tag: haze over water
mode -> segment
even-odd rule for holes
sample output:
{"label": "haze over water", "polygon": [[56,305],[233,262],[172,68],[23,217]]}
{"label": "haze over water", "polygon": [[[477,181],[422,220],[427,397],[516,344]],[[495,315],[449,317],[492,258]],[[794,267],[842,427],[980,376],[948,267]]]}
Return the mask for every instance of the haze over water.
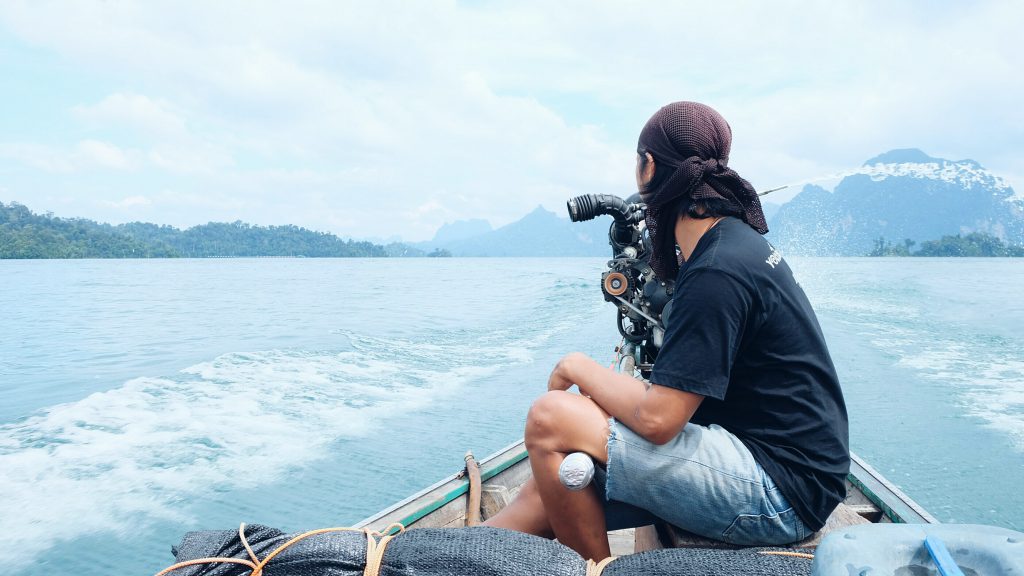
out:
{"label": "haze over water", "polygon": [[[350,524],[460,468],[467,448],[481,457],[519,438],[529,402],[544,390],[547,373],[561,354],[577,349],[609,362],[618,341],[612,306],[602,300],[598,284],[605,259],[551,259],[0,261],[0,489],[1,563],[16,575],[153,573],[171,562],[170,549],[188,529],[233,529],[241,520],[293,530]],[[995,259],[843,259],[790,260],[821,319],[846,394],[853,449],[943,521],[985,523],[1024,530],[1024,339],[1019,327],[1024,324],[1024,261]]]}

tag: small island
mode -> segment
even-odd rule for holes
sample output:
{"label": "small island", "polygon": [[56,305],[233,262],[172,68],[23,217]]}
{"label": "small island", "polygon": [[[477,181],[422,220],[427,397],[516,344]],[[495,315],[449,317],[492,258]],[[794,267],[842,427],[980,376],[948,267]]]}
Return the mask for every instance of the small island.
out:
{"label": "small island", "polygon": [[882,237],[875,240],[874,247],[867,255],[872,257],[891,256],[950,257],[1024,257],[1024,247],[1005,243],[998,237],[979,232],[975,232],[964,235],[946,235],[937,240],[926,241],[921,243],[918,249],[914,250],[916,242],[907,238],[900,243],[894,244],[887,241]]}

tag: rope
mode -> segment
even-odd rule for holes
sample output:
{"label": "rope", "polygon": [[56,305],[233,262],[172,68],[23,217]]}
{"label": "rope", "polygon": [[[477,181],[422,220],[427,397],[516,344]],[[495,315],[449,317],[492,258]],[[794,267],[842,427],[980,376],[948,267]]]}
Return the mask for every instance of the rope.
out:
{"label": "rope", "polygon": [[[373,531],[367,528],[360,529],[343,527],[327,528],[309,531],[294,537],[275,549],[263,559],[259,559],[249,544],[245,535],[245,523],[241,523],[239,529],[239,539],[249,556],[249,560],[230,557],[215,557],[195,559],[181,562],[172,565],[159,572],[154,576],[163,576],[171,572],[185,567],[203,564],[218,563],[224,563],[245,565],[251,569],[249,576],[262,576],[264,567],[275,557],[289,547],[306,538],[324,533],[348,531],[365,533],[367,540],[367,558],[363,576],[378,576],[381,568],[384,553],[388,543],[406,529],[399,523],[394,523],[385,528],[383,532]],[[394,534],[389,533],[397,528]]]}
{"label": "rope", "polygon": [[760,551],[759,554],[766,555],[784,556],[801,558],[808,559],[814,559],[814,554],[796,552],[782,551]]}
{"label": "rope", "polygon": [[475,526],[480,524],[481,520],[481,499],[482,495],[481,490],[482,483],[481,478],[480,468],[471,451],[468,450],[464,458],[465,462],[465,471],[468,479],[469,487],[467,497],[467,506],[465,518],[465,526]]}
{"label": "rope", "polygon": [[595,562],[591,559],[587,559],[586,570],[586,576],[601,576],[605,567],[618,558],[614,556],[610,556],[599,562]]}
{"label": "rope", "polygon": [[623,347],[625,343],[625,338],[623,337],[620,342],[615,348],[615,355],[613,360],[609,367],[610,369],[615,370],[618,366],[620,362],[623,357]]}

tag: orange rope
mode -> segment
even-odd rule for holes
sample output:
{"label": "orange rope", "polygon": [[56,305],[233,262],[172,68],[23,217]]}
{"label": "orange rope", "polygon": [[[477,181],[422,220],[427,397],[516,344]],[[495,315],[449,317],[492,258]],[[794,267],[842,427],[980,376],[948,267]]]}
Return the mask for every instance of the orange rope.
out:
{"label": "orange rope", "polygon": [[814,559],[814,554],[796,552],[782,551],[760,551],[759,554],[765,555],[769,555],[784,556],[801,558],[808,559]]}
{"label": "orange rope", "polygon": [[[367,538],[367,558],[363,576],[377,576],[381,566],[384,552],[389,542],[405,530],[404,526],[399,523],[393,523],[380,532],[364,529],[340,527],[312,530],[294,537],[275,549],[262,560],[258,559],[245,537],[245,522],[239,526],[239,537],[251,560],[228,557],[216,557],[195,559],[177,563],[159,572],[154,576],[163,576],[178,569],[195,565],[211,563],[227,563],[245,565],[251,569],[250,576],[262,576],[263,568],[276,556],[292,545],[308,537],[331,532],[350,531],[365,533]],[[397,529],[397,533],[389,534],[393,529]]]}
{"label": "orange rope", "polygon": [[599,562],[595,562],[591,559],[588,559],[586,565],[586,576],[601,576],[603,571],[608,564],[617,559],[615,556],[610,556]]}
{"label": "orange rope", "polygon": [[246,524],[242,521],[239,528],[239,538],[250,557],[253,562],[258,564],[259,560],[249,544],[245,535],[244,531]]}

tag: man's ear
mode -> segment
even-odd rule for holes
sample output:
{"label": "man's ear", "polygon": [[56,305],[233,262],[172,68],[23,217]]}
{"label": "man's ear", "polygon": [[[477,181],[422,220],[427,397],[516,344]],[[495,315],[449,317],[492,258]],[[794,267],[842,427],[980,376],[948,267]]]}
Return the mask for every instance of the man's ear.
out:
{"label": "man's ear", "polygon": [[645,152],[646,159],[646,163],[644,165],[642,173],[643,182],[648,183],[652,180],[655,172],[655,161],[653,157],[650,152]]}

